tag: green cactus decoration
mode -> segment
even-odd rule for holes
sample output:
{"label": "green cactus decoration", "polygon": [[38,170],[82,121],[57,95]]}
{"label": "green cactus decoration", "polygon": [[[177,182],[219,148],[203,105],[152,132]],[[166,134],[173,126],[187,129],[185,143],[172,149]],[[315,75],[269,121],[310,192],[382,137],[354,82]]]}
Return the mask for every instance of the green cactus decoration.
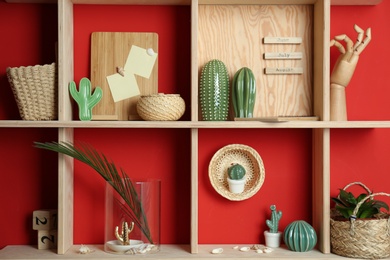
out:
{"label": "green cactus decoration", "polygon": [[306,252],[312,250],[315,246],[317,242],[317,236],[315,231],[313,227],[305,221],[301,220],[296,220],[298,221],[294,221],[287,226],[284,231],[283,239],[286,245],[290,250],[298,252]]}
{"label": "green cactus decoration", "polygon": [[79,85],[79,91],[77,91],[75,81],[70,82],[69,87],[70,93],[74,100],[78,103],[79,111],[79,116],[80,120],[84,121],[88,121],[92,119],[92,108],[101,100],[103,93],[102,89],[100,87],[96,87],[92,96],[91,93],[91,81],[87,78],[81,78]]}
{"label": "green cactus decoration", "polygon": [[248,67],[243,67],[234,74],[232,85],[232,100],[235,116],[239,118],[253,118],[253,113],[256,95],[256,81],[253,73]]}
{"label": "green cactus decoration", "polygon": [[242,165],[238,164],[234,164],[228,168],[228,175],[230,179],[235,180],[239,180],[243,179],[246,173],[246,171],[244,167]]}
{"label": "green cactus decoration", "polygon": [[120,227],[116,226],[115,233],[116,238],[120,241],[122,245],[130,245],[130,242],[129,235],[132,231],[134,227],[134,222],[131,222],[131,226],[129,229],[128,224],[128,223],[124,221],[122,224],[122,234],[119,234],[119,228]]}
{"label": "green cactus decoration", "polygon": [[279,222],[282,216],[282,212],[280,211],[276,211],[276,207],[275,205],[271,205],[270,207],[271,211],[271,220],[266,220],[266,223],[267,225],[270,229],[270,233],[278,233],[278,228]]}
{"label": "green cactus decoration", "polygon": [[227,120],[228,116],[229,102],[229,79],[227,69],[225,65],[222,61],[214,59],[206,63],[202,70],[201,74],[200,83],[200,99],[201,111],[203,120],[208,121],[223,121]]}

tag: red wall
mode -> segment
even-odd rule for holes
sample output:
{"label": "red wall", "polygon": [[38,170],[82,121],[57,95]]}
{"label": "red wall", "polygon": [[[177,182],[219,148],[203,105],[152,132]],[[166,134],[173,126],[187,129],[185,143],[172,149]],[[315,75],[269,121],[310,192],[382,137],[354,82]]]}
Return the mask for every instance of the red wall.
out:
{"label": "red wall", "polygon": [[[262,234],[269,211],[269,205],[275,203],[284,214],[280,224],[282,229],[290,222],[297,219],[311,220],[311,131],[307,129],[274,130],[270,129],[232,130],[202,129],[199,134],[199,243],[264,243]],[[126,170],[128,174],[137,178],[160,178],[162,182],[161,243],[189,243],[190,237],[190,129],[75,129],[75,139],[90,143],[106,154]],[[156,31],[159,35],[159,91],[167,93],[179,93],[186,99],[189,112],[190,88],[190,7],[164,6],[151,7],[101,6],[91,6],[77,5],[75,11],[75,81],[89,74],[89,34],[94,31]],[[57,207],[56,196],[57,191],[56,154],[32,148],[32,142],[57,140],[57,129],[0,129],[1,157],[0,203],[3,207],[0,216],[0,248],[10,244],[36,244],[36,233],[31,228],[32,210]],[[361,56],[355,75],[347,91],[349,120],[390,120],[390,114],[387,102],[390,90],[386,81],[388,72],[387,62],[390,58],[390,52],[386,48],[389,41],[390,1],[384,1],[379,6],[345,7],[332,7],[331,37],[345,32],[353,39],[357,38],[352,25],[356,23],[363,28],[372,27],[373,40]],[[55,60],[54,45],[56,38],[56,5],[33,5],[7,4],[0,0],[0,31],[3,36],[0,42],[0,120],[19,119],[18,111],[6,77],[5,67],[48,63]],[[336,195],[337,189],[352,181],[361,180],[377,191],[388,191],[387,178],[390,166],[387,157],[390,148],[390,129],[332,129],[331,134],[331,194]],[[216,194],[208,179],[208,165],[211,158],[218,149],[230,143],[243,143],[251,146],[259,152],[264,162],[266,173],[264,185],[253,198],[240,202],[231,202]],[[90,168],[75,162],[75,243],[103,243],[104,182]],[[332,65],[338,56],[336,48],[331,48]],[[190,119],[188,111],[183,119]],[[148,15],[142,15],[146,7]]]}

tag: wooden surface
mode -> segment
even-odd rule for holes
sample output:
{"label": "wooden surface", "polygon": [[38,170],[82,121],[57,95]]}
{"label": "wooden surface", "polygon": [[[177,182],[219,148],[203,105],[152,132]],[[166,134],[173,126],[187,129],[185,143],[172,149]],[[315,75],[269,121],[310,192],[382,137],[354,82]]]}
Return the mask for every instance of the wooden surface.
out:
{"label": "wooden surface", "polygon": [[[136,106],[139,96],[126,99],[118,102],[114,102],[106,77],[117,73],[117,67],[124,67],[130,51],[133,45],[146,49],[151,48],[158,54],[158,35],[155,33],[135,33],[113,32],[93,32],[91,39],[91,81],[93,89],[97,86],[101,87],[103,91],[103,98],[92,110],[93,116],[92,120],[133,120],[140,119],[136,110]],[[145,78],[135,75],[141,95],[158,94],[158,63],[157,59],[152,71],[150,78]]]}
{"label": "wooden surface", "polygon": [[[56,255],[52,250],[38,250],[33,246],[8,246],[0,252],[0,259],[44,259],[48,260],[53,259],[98,259],[102,260],[117,259],[173,259],[177,260],[198,259],[208,260],[221,259],[237,260],[238,259],[261,259],[265,258],[270,259],[288,259],[292,260],[299,259],[313,260],[318,259],[345,259],[345,258],[332,254],[323,254],[317,250],[313,250],[308,252],[294,252],[289,250],[285,247],[276,248],[274,251],[268,254],[259,254],[252,250],[248,252],[242,252],[236,249],[233,249],[234,246],[252,246],[252,244],[247,245],[200,245],[198,254],[191,254],[189,251],[190,249],[188,245],[161,245],[161,249],[159,253],[139,256],[134,255],[130,256],[115,255],[104,252],[102,245],[86,245],[95,252],[88,254],[79,254],[78,252],[80,245],[73,245],[64,256]],[[216,248],[220,246],[224,250],[222,254],[215,255],[210,253],[212,249]]]}
{"label": "wooden surface", "polygon": [[[269,5],[199,5],[198,53],[198,74],[206,63],[212,59],[218,59],[225,63],[231,80],[236,71],[243,67],[249,67],[253,72],[256,78],[256,85],[257,91],[254,112],[254,117],[295,116],[313,116],[312,83],[312,71],[313,5],[285,5],[281,6]],[[268,52],[302,52],[303,58],[299,60],[263,60],[263,54]],[[304,72],[299,75],[264,75],[264,69],[268,67],[302,67]],[[302,44],[262,44],[263,37],[302,37]]]}
{"label": "wooden surface", "polygon": [[[58,55],[59,61],[59,87],[58,91],[59,99],[59,120],[72,120],[72,105],[68,87],[69,82],[74,79],[74,62],[73,57],[74,53],[73,44],[73,5],[70,0],[64,0],[59,2],[58,7],[58,17],[60,26],[58,35],[59,39],[58,47],[59,51]],[[60,154],[58,157],[58,237],[57,250],[58,254],[64,254],[73,243],[73,179],[74,173],[73,169],[74,165],[73,160]],[[74,133],[73,128],[58,128],[58,142],[74,142]]]}
{"label": "wooden surface", "polygon": [[[151,0],[146,2],[145,0],[74,0],[71,2],[78,4],[135,4],[133,5],[139,4],[146,5],[144,4],[154,5],[158,4],[169,5],[189,5],[192,0]],[[331,3],[333,5],[376,5],[382,2],[382,0],[332,0]],[[5,2],[12,3],[56,3],[58,0],[5,0]],[[252,3],[256,2],[259,4],[265,3],[270,4],[280,2],[286,3],[286,0],[278,1],[280,0],[252,0],[248,1],[238,0],[234,0],[235,2],[239,1],[241,4]],[[316,0],[302,0],[294,2],[301,2],[305,4],[312,4]],[[206,2],[213,3],[218,3],[219,0],[209,0]],[[224,0],[225,4],[228,1]]]}
{"label": "wooden surface", "polygon": [[[151,0],[146,2],[138,0],[64,0],[59,3],[59,78],[61,86],[59,93],[59,120],[34,122],[28,121],[0,121],[0,128],[59,128],[59,141],[73,141],[73,128],[191,128],[191,175],[191,247],[174,246],[167,246],[163,245],[161,253],[150,257],[161,259],[189,259],[193,258],[208,259],[220,258],[229,259],[237,259],[237,255],[229,253],[221,256],[210,255],[209,251],[213,248],[224,245],[198,246],[197,234],[198,224],[197,216],[198,212],[197,199],[198,128],[309,128],[314,129],[313,138],[313,206],[313,223],[319,230],[319,247],[324,252],[329,252],[329,203],[330,149],[329,145],[330,133],[330,128],[390,128],[390,121],[347,121],[333,122],[329,121],[329,93],[327,89],[329,62],[328,42],[330,17],[329,16],[330,3],[335,4],[378,4],[380,0],[326,0],[322,1],[310,0],[294,0],[294,3],[314,4],[314,36],[313,51],[316,57],[314,64],[314,91],[315,115],[321,116],[321,121],[265,122],[198,122],[197,98],[198,74],[198,30],[198,0]],[[73,3],[82,4],[176,4],[190,4],[192,1],[191,12],[192,55],[191,60],[192,67],[191,121],[175,122],[145,122],[141,121],[129,122],[90,122],[72,121],[72,113],[67,85],[73,78]],[[94,255],[79,255],[76,251],[79,246],[73,246],[73,161],[63,157],[59,157],[59,239],[60,243],[58,253],[64,253],[70,248],[65,256],[58,255],[49,250],[39,251],[30,246],[10,246],[0,251],[0,259],[66,259],[89,258],[105,259],[120,258],[112,255],[108,255],[100,250]],[[290,259],[343,259],[332,254],[323,254],[317,251],[297,254],[290,251],[280,250],[270,257]],[[217,8],[233,8],[229,4],[290,4],[291,0],[199,0],[200,4],[221,4],[225,5]],[[240,17],[256,17],[245,11]],[[211,22],[202,18],[199,25],[204,22]],[[200,254],[189,254],[190,250]],[[199,18],[206,13],[201,11]],[[20,0],[9,0],[9,2],[16,2]],[[230,39],[222,44],[229,44]],[[257,254],[252,258],[260,258]],[[231,21],[229,16],[225,21]],[[241,21],[253,21],[247,20],[241,18]],[[208,11],[214,9],[207,7]],[[200,6],[201,10],[206,7]],[[25,0],[19,2],[30,2]],[[298,11],[294,10],[293,15]]]}

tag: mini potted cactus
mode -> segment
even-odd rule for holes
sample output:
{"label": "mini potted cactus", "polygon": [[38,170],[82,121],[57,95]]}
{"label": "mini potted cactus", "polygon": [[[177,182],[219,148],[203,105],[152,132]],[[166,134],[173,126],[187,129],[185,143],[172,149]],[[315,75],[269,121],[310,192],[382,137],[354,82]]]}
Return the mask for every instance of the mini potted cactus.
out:
{"label": "mini potted cactus", "polygon": [[265,238],[265,242],[266,246],[275,248],[280,246],[281,236],[282,238],[282,232],[278,231],[279,222],[282,216],[282,212],[280,211],[276,211],[276,207],[275,205],[271,205],[270,207],[271,211],[271,219],[266,221],[267,226],[269,227],[269,231],[264,231]]}
{"label": "mini potted cactus", "polygon": [[233,163],[228,169],[228,175],[227,179],[229,186],[229,188],[230,192],[235,193],[241,193],[244,191],[245,187],[246,180],[245,175],[246,177],[246,172],[245,168],[241,165],[237,163]]}

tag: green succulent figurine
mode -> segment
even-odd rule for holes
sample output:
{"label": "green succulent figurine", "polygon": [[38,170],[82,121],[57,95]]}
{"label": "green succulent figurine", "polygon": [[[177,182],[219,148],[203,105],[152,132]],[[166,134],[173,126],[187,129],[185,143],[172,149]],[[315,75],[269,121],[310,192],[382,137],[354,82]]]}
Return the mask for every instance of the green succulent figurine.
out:
{"label": "green succulent figurine", "polygon": [[234,74],[232,85],[232,100],[235,116],[235,117],[240,118],[252,118],[254,109],[256,94],[256,82],[255,77],[251,69],[247,68],[248,67],[243,67]]}
{"label": "green succulent figurine", "polygon": [[232,180],[239,180],[243,179],[246,173],[246,172],[245,168],[241,165],[239,164],[234,164],[228,168],[228,177]]}
{"label": "green succulent figurine", "polygon": [[278,228],[279,222],[282,216],[282,212],[280,211],[276,211],[276,207],[275,205],[271,205],[270,207],[271,211],[271,220],[266,220],[266,223],[267,225],[270,229],[270,233],[278,233]]}
{"label": "green succulent figurine", "polygon": [[200,83],[200,100],[201,112],[203,120],[208,121],[226,121],[228,117],[229,101],[229,79],[227,69],[225,65],[222,61],[214,59],[206,63],[201,72]]}
{"label": "green succulent figurine", "polygon": [[79,111],[79,119],[83,121],[90,121],[92,118],[92,108],[101,100],[103,93],[102,89],[100,87],[96,87],[94,92],[91,96],[91,81],[87,78],[82,78],[79,83],[79,91],[77,91],[75,82],[73,80],[69,85],[69,89],[70,93],[74,100],[78,103]]}

